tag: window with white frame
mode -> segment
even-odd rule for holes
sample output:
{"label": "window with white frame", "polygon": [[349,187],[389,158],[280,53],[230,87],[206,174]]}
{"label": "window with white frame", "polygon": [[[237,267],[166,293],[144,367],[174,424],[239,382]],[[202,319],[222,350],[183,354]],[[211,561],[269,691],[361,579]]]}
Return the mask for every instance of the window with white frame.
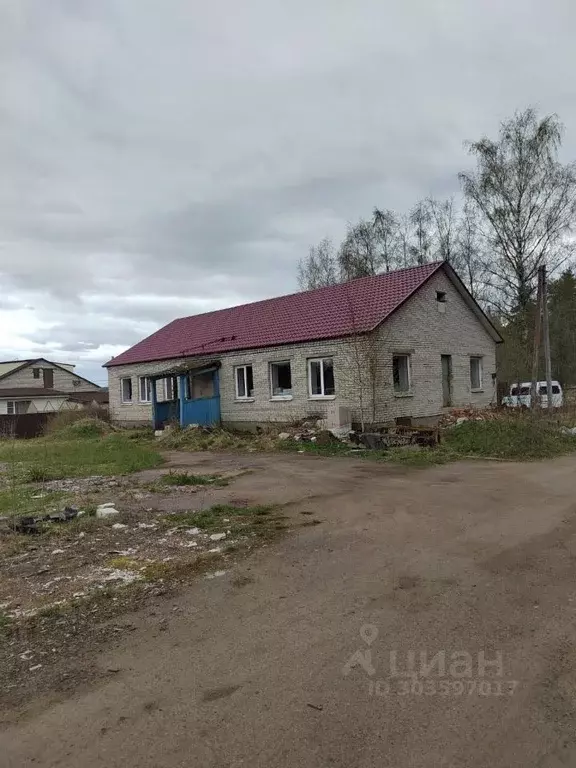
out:
{"label": "window with white frame", "polygon": [[393,355],[393,381],[394,393],[401,394],[409,393],[411,388],[410,355],[404,354],[400,354],[396,355]]}
{"label": "window with white frame", "polygon": [[282,361],[270,363],[270,371],[271,393],[273,397],[292,397],[292,389],[291,366],[290,361]]}
{"label": "window with white frame", "polygon": [[15,412],[15,405],[14,401],[7,401],[7,414],[12,416]]}
{"label": "window with white frame", "polygon": [[251,365],[244,365],[235,368],[236,399],[247,399],[252,398],[254,393],[253,374],[253,369]]}
{"label": "window with white frame", "polygon": [[140,402],[145,403],[151,402],[151,381],[149,377],[143,376],[145,377],[139,377],[139,396]]}
{"label": "window with white frame", "polygon": [[311,397],[330,397],[335,395],[335,387],[333,361],[332,357],[325,358],[309,359],[308,364],[309,392]]}
{"label": "window with white frame", "polygon": [[121,401],[126,404],[131,403],[133,398],[132,385],[132,381],[131,377],[125,377],[127,378],[122,378],[120,383],[121,389]]}
{"label": "window with white frame", "polygon": [[175,400],[178,396],[177,391],[177,379],[174,377],[168,377],[164,379],[164,399],[167,401]]}
{"label": "window with white frame", "polygon": [[472,390],[482,390],[482,357],[478,356],[470,357],[470,384]]}

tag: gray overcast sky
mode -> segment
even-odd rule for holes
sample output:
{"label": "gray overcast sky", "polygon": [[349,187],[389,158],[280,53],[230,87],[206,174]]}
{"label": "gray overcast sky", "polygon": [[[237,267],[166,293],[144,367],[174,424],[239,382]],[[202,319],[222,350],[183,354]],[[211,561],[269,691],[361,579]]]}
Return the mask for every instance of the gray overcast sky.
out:
{"label": "gray overcast sky", "polygon": [[312,244],[327,234],[339,239],[348,221],[369,213],[375,204],[400,211],[427,194],[443,195],[458,191],[456,172],[469,163],[462,141],[496,133],[499,121],[529,104],[558,113],[566,125],[565,157],[576,158],[576,92],[574,88],[576,8],[573,0],[305,0],[212,0],[0,0],[0,359],[40,355],[80,364],[79,371],[104,383],[101,364],[172,318],[296,290],[296,263]]}

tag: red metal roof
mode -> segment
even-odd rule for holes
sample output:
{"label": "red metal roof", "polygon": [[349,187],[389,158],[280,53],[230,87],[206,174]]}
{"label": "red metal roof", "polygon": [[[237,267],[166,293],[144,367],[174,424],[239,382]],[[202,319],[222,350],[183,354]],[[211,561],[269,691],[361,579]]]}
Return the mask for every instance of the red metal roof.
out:
{"label": "red metal roof", "polygon": [[372,329],[389,316],[437,271],[442,267],[443,262],[434,262],[305,292],[297,293],[175,320],[108,362],[105,366],[112,366],[198,355],[220,354],[225,352],[342,337]]}

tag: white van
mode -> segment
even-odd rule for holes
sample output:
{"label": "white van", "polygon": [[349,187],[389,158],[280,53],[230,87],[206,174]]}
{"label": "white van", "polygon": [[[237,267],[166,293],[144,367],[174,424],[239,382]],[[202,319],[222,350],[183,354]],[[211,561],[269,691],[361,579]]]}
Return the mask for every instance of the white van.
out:
{"label": "white van", "polygon": [[[529,408],[531,407],[531,382],[513,383],[510,388],[510,395],[502,398],[502,405],[509,407],[516,407],[523,406]],[[563,393],[561,385],[558,381],[552,380],[552,408],[563,407]],[[548,408],[547,385],[547,381],[538,381],[537,385],[540,407],[544,408]]]}

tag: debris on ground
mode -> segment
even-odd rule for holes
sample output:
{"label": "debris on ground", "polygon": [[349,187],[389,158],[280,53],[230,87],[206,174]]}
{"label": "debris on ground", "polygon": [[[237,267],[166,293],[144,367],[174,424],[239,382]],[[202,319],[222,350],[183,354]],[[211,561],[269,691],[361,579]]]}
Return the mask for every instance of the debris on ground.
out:
{"label": "debris on ground", "polygon": [[468,421],[490,421],[510,415],[505,411],[507,410],[494,406],[486,408],[465,407],[453,408],[447,413],[442,416],[439,421],[438,426],[444,428],[458,426]]}
{"label": "debris on ground", "polygon": [[205,578],[209,580],[216,578],[223,577],[226,573],[226,571],[220,570],[209,573],[206,574]]}
{"label": "debris on ground", "polygon": [[128,482],[125,478],[112,476],[105,476],[96,475],[92,476],[58,479],[45,481],[41,484],[44,491],[59,491],[85,494],[104,490],[106,488],[116,488],[126,484]]}
{"label": "debris on ground", "polygon": [[37,516],[29,515],[4,517],[0,518],[0,524],[13,532],[28,535],[41,533],[43,523],[67,523],[86,513],[73,506],[67,506],[63,510],[49,513]]}
{"label": "debris on ground", "polygon": [[406,448],[435,447],[440,441],[439,431],[436,427],[398,426],[385,427],[377,431],[369,432],[356,432],[351,435],[352,442],[357,445],[362,445],[366,448],[373,450],[387,450],[391,448],[402,447]]}

